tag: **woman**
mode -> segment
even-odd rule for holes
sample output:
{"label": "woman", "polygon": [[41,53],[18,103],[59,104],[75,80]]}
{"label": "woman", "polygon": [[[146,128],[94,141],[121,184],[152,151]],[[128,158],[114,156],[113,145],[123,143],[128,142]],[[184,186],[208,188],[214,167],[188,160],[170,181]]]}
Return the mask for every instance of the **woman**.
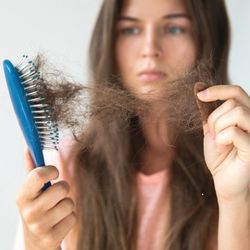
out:
{"label": "woman", "polygon": [[[203,122],[203,130],[194,136],[185,135],[171,147],[173,130],[158,115],[162,107],[153,101],[147,117],[136,117],[131,120],[130,129],[121,129],[118,122],[114,121],[109,128],[90,121],[91,132],[85,139],[85,144],[73,148],[67,159],[60,158],[57,166],[59,170],[52,166],[34,169],[30,155],[26,152],[26,165],[30,172],[18,196],[17,202],[23,222],[25,249],[60,249],[61,241],[63,249],[112,249],[116,250],[141,249],[189,249],[196,250],[207,249],[248,250],[250,245],[250,197],[249,193],[250,173],[250,109],[250,98],[239,86],[228,85],[227,66],[229,43],[229,25],[223,0],[194,1],[170,0],[129,0],[125,1],[105,0],[100,11],[91,42],[90,53],[91,76],[96,83],[110,82],[115,75],[121,76],[121,88],[125,88],[141,99],[156,98],[161,94],[159,86],[164,81],[173,79],[194,67],[199,62],[205,62],[210,58],[214,71],[214,76],[221,85],[213,86],[198,95],[199,101],[206,102],[221,100],[225,101]],[[43,193],[39,192],[44,183],[57,178],[60,172],[63,180],[56,183]],[[67,173],[73,161],[73,174]],[[135,133],[134,128],[140,128],[140,133]],[[84,145],[94,145],[89,148]]]}

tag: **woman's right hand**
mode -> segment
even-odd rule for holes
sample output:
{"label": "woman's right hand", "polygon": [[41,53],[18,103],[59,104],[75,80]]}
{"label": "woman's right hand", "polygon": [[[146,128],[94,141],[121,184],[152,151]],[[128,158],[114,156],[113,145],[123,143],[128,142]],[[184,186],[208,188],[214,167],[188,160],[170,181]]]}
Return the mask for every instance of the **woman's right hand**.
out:
{"label": "woman's right hand", "polygon": [[63,181],[59,181],[51,186],[43,192],[40,192],[44,184],[51,180],[57,179],[59,175],[57,168],[53,166],[48,166],[35,168],[32,158],[28,150],[25,150],[25,163],[26,167],[29,172],[21,188],[16,201],[22,218],[25,246],[25,250],[60,250],[61,242],[72,228],[76,221],[76,216],[74,212],[74,203],[72,199],[66,196],[69,192],[69,186],[67,182]]}

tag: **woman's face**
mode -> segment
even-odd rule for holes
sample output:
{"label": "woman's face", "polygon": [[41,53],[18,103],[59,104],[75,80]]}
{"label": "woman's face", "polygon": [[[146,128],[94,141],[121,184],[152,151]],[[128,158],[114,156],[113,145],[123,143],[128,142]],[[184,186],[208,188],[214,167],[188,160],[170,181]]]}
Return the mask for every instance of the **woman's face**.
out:
{"label": "woman's face", "polygon": [[142,94],[157,93],[157,87],[159,83],[173,79],[177,76],[191,69],[194,65],[196,57],[196,50],[194,40],[192,34],[192,23],[182,0],[125,0],[119,20],[117,24],[116,57],[116,62],[125,88],[137,94]]}

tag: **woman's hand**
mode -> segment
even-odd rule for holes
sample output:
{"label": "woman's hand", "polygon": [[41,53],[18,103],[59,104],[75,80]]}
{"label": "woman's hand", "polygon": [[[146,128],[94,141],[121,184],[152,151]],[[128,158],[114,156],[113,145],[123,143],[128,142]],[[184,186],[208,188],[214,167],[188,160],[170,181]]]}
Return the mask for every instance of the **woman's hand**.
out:
{"label": "woman's hand", "polygon": [[241,87],[233,85],[218,85],[207,88],[203,94],[203,95],[198,94],[199,101],[208,102],[219,100],[223,100],[226,101],[210,114],[206,122],[203,122],[204,138],[204,154],[206,163],[213,176],[218,201],[234,201],[240,198],[249,197],[250,179],[250,98],[247,94]]}
{"label": "woman's hand", "polygon": [[51,186],[43,192],[40,191],[44,184],[51,180],[55,180],[59,174],[58,170],[52,166],[34,168],[34,164],[28,150],[25,151],[25,165],[29,172],[25,181],[21,188],[17,198],[17,204],[22,218],[23,224],[24,238],[26,250],[30,249],[35,250],[59,250],[62,241],[73,226],[76,220],[75,212],[73,212],[74,206],[72,199],[68,198],[67,195],[69,191],[69,185],[63,181],[59,181]]}

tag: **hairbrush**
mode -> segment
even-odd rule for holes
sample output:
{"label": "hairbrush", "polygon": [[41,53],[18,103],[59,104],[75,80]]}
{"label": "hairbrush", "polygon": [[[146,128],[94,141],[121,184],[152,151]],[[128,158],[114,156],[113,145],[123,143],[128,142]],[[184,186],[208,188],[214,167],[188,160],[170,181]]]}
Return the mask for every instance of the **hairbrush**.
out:
{"label": "hairbrush", "polygon": [[[41,86],[38,84],[41,78],[36,66],[25,54],[19,63],[15,66],[8,60],[3,60],[3,66],[8,89],[11,100],[17,119],[30,152],[36,167],[40,167],[45,165],[43,153],[43,149],[53,149],[57,150],[57,147],[59,139],[58,126],[52,115],[52,110],[42,95]],[[50,182],[44,184],[42,191],[46,190],[51,184]]]}

